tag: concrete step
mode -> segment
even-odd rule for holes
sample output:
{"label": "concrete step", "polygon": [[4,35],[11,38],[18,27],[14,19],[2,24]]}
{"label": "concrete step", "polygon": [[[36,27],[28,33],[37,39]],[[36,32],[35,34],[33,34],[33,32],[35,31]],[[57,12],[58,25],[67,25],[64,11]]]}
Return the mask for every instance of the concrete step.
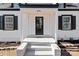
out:
{"label": "concrete step", "polygon": [[27,44],[30,46],[30,45],[41,46],[50,46],[52,44],[48,43],[31,43],[33,42]]}
{"label": "concrete step", "polygon": [[51,51],[51,49],[52,51],[51,46],[43,46],[31,45],[30,46],[28,45],[27,49],[30,50],[42,51]]}
{"label": "concrete step", "polygon": [[26,56],[52,56],[52,54],[53,56],[52,51],[27,51],[25,55]]}
{"label": "concrete step", "polygon": [[56,40],[52,38],[26,38],[21,42],[25,42],[36,43],[56,43]]}

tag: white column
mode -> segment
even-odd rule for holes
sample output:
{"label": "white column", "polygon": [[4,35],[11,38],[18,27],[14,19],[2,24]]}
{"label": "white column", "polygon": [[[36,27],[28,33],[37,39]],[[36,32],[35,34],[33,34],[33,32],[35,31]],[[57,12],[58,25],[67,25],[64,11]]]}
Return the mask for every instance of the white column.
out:
{"label": "white column", "polygon": [[55,39],[57,43],[57,35],[58,23],[58,17],[57,13],[58,15],[58,10],[56,8],[55,15]]}

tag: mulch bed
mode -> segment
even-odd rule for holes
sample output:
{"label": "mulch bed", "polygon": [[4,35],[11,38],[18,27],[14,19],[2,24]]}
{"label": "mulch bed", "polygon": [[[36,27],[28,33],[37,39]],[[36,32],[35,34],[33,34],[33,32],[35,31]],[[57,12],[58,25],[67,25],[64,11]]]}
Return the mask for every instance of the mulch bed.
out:
{"label": "mulch bed", "polygon": [[69,42],[61,42],[58,44],[61,49],[61,55],[64,56],[79,56],[79,43],[74,43],[76,44]]}

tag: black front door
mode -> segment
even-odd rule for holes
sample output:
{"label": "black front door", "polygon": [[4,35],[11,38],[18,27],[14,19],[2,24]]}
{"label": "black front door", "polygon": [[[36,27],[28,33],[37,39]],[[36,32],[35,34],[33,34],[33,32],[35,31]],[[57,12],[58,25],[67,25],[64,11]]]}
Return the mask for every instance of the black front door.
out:
{"label": "black front door", "polygon": [[43,35],[43,17],[35,17],[35,27],[36,31],[35,29],[36,35]]}

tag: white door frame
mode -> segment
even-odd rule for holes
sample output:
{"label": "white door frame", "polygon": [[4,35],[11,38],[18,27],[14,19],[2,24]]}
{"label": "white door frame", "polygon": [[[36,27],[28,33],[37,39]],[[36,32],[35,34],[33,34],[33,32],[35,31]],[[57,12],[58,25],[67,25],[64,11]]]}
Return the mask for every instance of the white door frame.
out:
{"label": "white door frame", "polygon": [[[49,14],[45,14],[39,13],[41,14],[34,13],[36,14],[30,14],[29,17],[29,21],[28,19],[29,23],[28,22],[29,26],[28,24],[29,28],[29,35],[35,35],[35,18],[36,16],[41,17],[45,18],[43,20],[44,25],[43,29],[44,27],[43,31],[43,35],[40,36],[49,35],[50,31],[50,23]],[[34,25],[34,26],[33,27],[33,25]],[[37,35],[36,34],[36,36],[37,36]]]}

